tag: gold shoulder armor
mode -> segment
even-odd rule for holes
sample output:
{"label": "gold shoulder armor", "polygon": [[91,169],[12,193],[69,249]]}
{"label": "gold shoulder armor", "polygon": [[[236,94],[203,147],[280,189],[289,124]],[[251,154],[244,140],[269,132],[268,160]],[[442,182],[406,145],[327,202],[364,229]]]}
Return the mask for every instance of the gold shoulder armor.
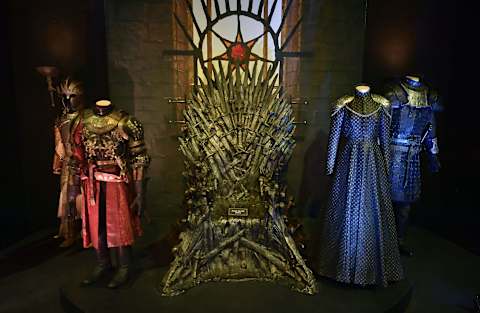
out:
{"label": "gold shoulder armor", "polygon": [[380,104],[386,109],[388,110],[390,107],[390,101],[384,97],[376,94],[372,94],[372,97],[374,101]]}
{"label": "gold shoulder armor", "polygon": [[440,97],[437,91],[432,89],[429,89],[428,94],[428,102],[434,112],[439,112],[443,111],[443,108]]}
{"label": "gold shoulder armor", "polygon": [[95,115],[93,111],[89,109],[85,111],[83,115],[84,127],[89,131],[96,134],[100,135],[111,131],[117,127],[122,116],[122,113],[118,111],[115,111],[108,115],[104,116],[99,116]]}
{"label": "gold shoulder armor", "polygon": [[126,134],[128,135],[129,139],[135,141],[139,141],[144,139],[144,132],[143,127],[140,121],[138,121],[135,117],[128,115],[122,118],[119,122],[119,126],[122,131]]}
{"label": "gold shoulder armor", "polygon": [[120,121],[127,117],[128,117],[128,113],[122,110],[114,110],[109,114],[109,118],[110,117],[118,121],[120,125]]}
{"label": "gold shoulder armor", "polygon": [[128,145],[131,156],[135,158],[131,161],[137,165],[148,166],[149,159],[146,153],[146,148],[144,140],[144,130],[142,125],[134,116],[127,115],[122,118],[119,122],[119,127],[122,133],[126,135],[126,139],[128,139]]}
{"label": "gold shoulder armor", "polygon": [[342,97],[337,100],[336,101],[334,105],[333,110],[332,116],[336,114],[340,109],[352,101],[354,97],[352,96],[347,95]]}

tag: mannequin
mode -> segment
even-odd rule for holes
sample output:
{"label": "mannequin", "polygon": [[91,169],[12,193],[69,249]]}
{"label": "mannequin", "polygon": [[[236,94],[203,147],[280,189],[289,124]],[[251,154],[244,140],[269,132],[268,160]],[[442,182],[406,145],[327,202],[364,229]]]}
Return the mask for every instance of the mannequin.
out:
{"label": "mannequin", "polygon": [[67,78],[60,85],[55,91],[62,98],[63,112],[57,119],[54,127],[55,147],[55,151],[53,163],[53,173],[60,175],[60,195],[57,215],[60,219],[60,226],[58,235],[55,237],[61,237],[65,240],[59,246],[65,248],[69,247],[74,244],[80,233],[80,226],[79,222],[80,214],[80,197],[76,197],[79,192],[70,200],[77,204],[70,209],[68,191],[68,184],[70,180],[79,179],[76,176],[70,175],[68,166],[72,155],[71,139],[70,132],[74,121],[80,113],[83,107],[83,90],[81,82]]}
{"label": "mannequin", "polygon": [[85,248],[92,243],[97,255],[97,265],[90,276],[83,281],[83,285],[90,285],[96,282],[112,269],[109,249],[114,251],[118,259],[118,267],[114,276],[108,285],[109,288],[116,288],[126,283],[130,277],[132,252],[131,246],[134,242],[135,237],[141,235],[140,219],[144,209],[144,170],[148,167],[150,159],[145,148],[143,128],[140,122],[123,111],[117,110],[109,100],[101,100],[96,102],[95,107],[83,113],[73,136],[76,152],[76,160],[75,167],[82,177],[82,185],[85,192],[84,199],[83,226],[83,240]]}
{"label": "mannequin", "polygon": [[370,92],[370,87],[366,85],[359,85],[355,87],[356,91],[357,91],[362,94],[365,94]]}
{"label": "mannequin", "polygon": [[420,83],[420,77],[412,75],[406,75],[405,77],[410,80],[417,83]]}
{"label": "mannequin", "polygon": [[423,83],[421,78],[415,75],[406,75],[404,78],[387,86],[386,96],[392,104],[391,148],[392,156],[390,165],[392,184],[392,199],[394,203],[400,251],[405,256],[414,256],[412,251],[405,242],[411,205],[419,199],[421,191],[421,179],[420,154],[422,150],[426,150],[431,172],[437,172],[440,167],[438,159],[438,149],[435,126],[435,118],[434,114],[435,108],[438,104],[438,96]]}
{"label": "mannequin", "polygon": [[[318,273],[344,283],[351,283],[361,285],[386,285],[390,282],[401,280],[403,276],[395,229],[395,222],[388,180],[389,176],[387,166],[390,152],[389,141],[390,120],[388,100],[370,92],[370,87],[364,84],[355,87],[353,96],[344,96],[336,101],[333,111],[328,144],[327,167],[327,175],[333,175],[333,181],[329,204],[321,220],[323,233],[320,240],[320,250]],[[341,137],[345,145],[339,144]]]}
{"label": "mannequin", "polygon": [[370,87],[362,84],[355,87],[355,95],[352,100],[352,101],[347,104],[346,107],[357,114],[366,115],[370,114],[376,111],[380,108],[379,104],[373,100],[372,96],[370,93]]}
{"label": "mannequin", "polygon": [[95,114],[102,116],[109,114],[113,110],[113,106],[110,100],[100,100],[95,103]]}

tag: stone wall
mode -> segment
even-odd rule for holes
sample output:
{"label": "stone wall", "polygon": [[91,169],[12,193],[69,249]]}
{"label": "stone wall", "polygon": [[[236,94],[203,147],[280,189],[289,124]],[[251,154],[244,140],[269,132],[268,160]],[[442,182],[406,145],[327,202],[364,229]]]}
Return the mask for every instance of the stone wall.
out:
{"label": "stone wall", "polygon": [[308,105],[296,106],[297,116],[308,121],[310,125],[297,127],[297,146],[289,167],[288,181],[291,192],[296,195],[297,205],[297,210],[296,214],[313,217],[318,215],[319,209],[325,206],[328,199],[328,180],[325,174],[325,161],[331,109],[331,103],[341,96],[352,92],[353,85],[361,81],[363,60],[366,1],[350,0],[303,0],[302,50],[313,53],[311,57],[302,58],[300,66],[300,96],[305,97],[309,100]]}
{"label": "stone wall", "polygon": [[139,1],[129,0],[112,0],[106,2],[106,20],[110,95],[113,103],[137,117],[143,123],[145,130],[146,144],[152,159],[149,175],[151,179],[148,185],[148,202],[149,212],[152,218],[163,220],[173,215],[180,216],[180,205],[182,200],[183,190],[181,173],[183,164],[181,156],[177,149],[176,128],[168,124],[168,120],[175,116],[175,111],[173,106],[167,103],[165,98],[173,96],[173,76],[172,59],[162,56],[163,49],[172,49],[173,45],[172,32],[172,1],[160,0]]}

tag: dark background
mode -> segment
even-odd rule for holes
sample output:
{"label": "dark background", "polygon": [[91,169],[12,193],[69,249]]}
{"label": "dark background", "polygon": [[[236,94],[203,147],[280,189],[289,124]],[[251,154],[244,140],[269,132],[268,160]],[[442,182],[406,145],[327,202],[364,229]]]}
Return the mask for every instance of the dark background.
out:
{"label": "dark background", "polygon": [[[65,73],[72,73],[86,81],[89,100],[94,100],[108,95],[105,26],[105,15],[102,1],[47,0],[43,1],[3,1],[0,5],[0,56],[3,103],[2,133],[4,137],[2,150],[5,157],[3,172],[4,182],[2,206],[0,212],[1,229],[0,250],[40,229],[57,227],[55,215],[58,196],[51,190],[58,190],[58,178],[51,175],[51,163],[53,147],[53,121],[57,112],[50,107],[44,79],[35,72],[35,66],[54,63]],[[423,197],[413,212],[414,223],[428,228],[478,254],[480,250],[478,243],[480,220],[479,206],[476,201],[478,190],[480,142],[477,137],[478,133],[477,75],[473,68],[478,67],[477,32],[475,25],[474,8],[451,1],[419,0],[370,0],[368,4],[363,79],[379,90],[386,79],[408,73],[420,75],[443,96],[444,111],[439,115],[439,143],[441,151],[442,172],[436,175],[426,173]]]}
{"label": "dark background", "polygon": [[477,137],[480,129],[478,119],[479,107],[475,96],[479,81],[476,69],[479,64],[478,46],[474,42],[478,36],[478,29],[474,16],[475,8],[465,2],[421,0],[387,1],[374,0],[369,2],[364,65],[364,80],[378,87],[388,78],[410,73],[422,76],[434,88],[438,90],[443,99],[444,111],[438,115],[438,133],[442,168],[440,173],[436,175],[425,174],[422,200],[415,207],[412,213],[413,221],[432,230],[474,252],[480,255],[480,216],[478,198],[480,167],[480,141]]}
{"label": "dark background", "polygon": [[2,149],[5,164],[2,177],[5,185],[2,192],[2,207],[0,211],[1,229],[0,249],[36,231],[56,226],[57,221],[55,217],[58,197],[58,188],[59,178],[51,173],[53,145],[53,124],[58,110],[50,107],[45,79],[36,72],[35,66],[56,64],[62,73],[70,73],[86,82],[87,95],[90,101],[107,95],[106,53],[103,8],[102,1],[65,1],[49,0],[45,1],[2,1],[0,5],[1,28],[0,33],[1,50],[0,55],[2,82],[3,108],[2,129],[5,139]]}

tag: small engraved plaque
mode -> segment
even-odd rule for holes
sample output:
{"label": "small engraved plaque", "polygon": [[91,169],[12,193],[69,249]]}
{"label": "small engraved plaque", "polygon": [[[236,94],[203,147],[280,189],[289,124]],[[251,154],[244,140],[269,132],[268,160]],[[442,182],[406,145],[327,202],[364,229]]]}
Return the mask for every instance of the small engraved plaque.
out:
{"label": "small engraved plaque", "polygon": [[244,217],[248,217],[248,209],[246,208],[237,208],[233,207],[228,209],[228,216]]}

